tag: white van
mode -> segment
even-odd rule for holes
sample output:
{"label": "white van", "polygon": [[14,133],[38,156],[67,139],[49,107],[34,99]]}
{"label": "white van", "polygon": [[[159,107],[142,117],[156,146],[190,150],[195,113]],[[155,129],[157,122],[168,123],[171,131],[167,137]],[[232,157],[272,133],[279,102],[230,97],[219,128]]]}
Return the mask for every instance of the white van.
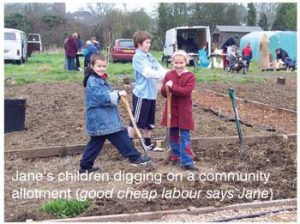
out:
{"label": "white van", "polygon": [[189,56],[189,63],[190,65],[192,60],[194,63],[198,56],[198,51],[202,49],[206,50],[208,56],[210,56],[211,48],[211,39],[209,26],[185,26],[181,27],[177,27],[170,29],[166,31],[164,47],[163,53],[162,62],[168,66],[171,60],[171,57],[174,51],[179,50],[183,50],[187,52]]}
{"label": "white van", "polygon": [[9,28],[4,28],[4,60],[7,61],[12,61],[17,63],[18,64],[24,63],[27,59],[27,38],[26,33],[20,30]]}
{"label": "white van", "polygon": [[32,52],[36,51],[38,52],[42,52],[43,48],[42,49],[42,44],[41,35],[38,33],[29,33],[28,36],[28,57],[31,57],[32,53]]}

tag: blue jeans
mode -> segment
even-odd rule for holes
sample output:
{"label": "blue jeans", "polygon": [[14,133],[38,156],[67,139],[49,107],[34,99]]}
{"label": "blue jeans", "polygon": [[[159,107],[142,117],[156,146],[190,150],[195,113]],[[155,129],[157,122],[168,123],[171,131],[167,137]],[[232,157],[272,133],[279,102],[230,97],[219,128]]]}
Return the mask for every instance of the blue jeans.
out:
{"label": "blue jeans", "polygon": [[84,150],[82,158],[80,161],[80,167],[83,169],[91,169],[93,166],[96,158],[102,149],[103,146],[106,139],[108,139],[118,150],[124,157],[129,159],[130,161],[134,161],[138,159],[141,155],[134,147],[126,129],[124,129],[118,132],[106,135],[100,136],[91,136],[89,141]]}
{"label": "blue jeans", "polygon": [[67,69],[70,70],[75,70],[76,69],[75,66],[75,57],[73,57],[67,56]]}
{"label": "blue jeans", "polygon": [[191,146],[190,131],[185,129],[175,128],[171,128],[170,131],[170,144],[172,152],[171,159],[173,161],[179,161],[181,166],[192,165],[193,163],[193,155],[191,150]]}

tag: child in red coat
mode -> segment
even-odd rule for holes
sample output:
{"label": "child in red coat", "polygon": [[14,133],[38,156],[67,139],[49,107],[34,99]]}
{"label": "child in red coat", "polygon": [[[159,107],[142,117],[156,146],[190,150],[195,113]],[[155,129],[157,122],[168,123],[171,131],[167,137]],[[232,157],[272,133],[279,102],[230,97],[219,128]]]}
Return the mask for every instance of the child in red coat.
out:
{"label": "child in red coat", "polygon": [[[179,162],[179,165],[185,169],[190,170],[197,170],[193,162],[193,155],[191,150],[191,146],[190,131],[194,129],[194,124],[192,112],[192,92],[195,87],[195,75],[186,69],[188,57],[185,51],[176,51],[172,56],[172,61],[174,69],[167,73],[164,79],[163,84],[161,90],[162,95],[166,98],[166,88],[169,88],[172,94],[171,111],[171,119],[170,140],[169,140],[171,148],[171,162]],[[167,105],[165,105],[164,111],[161,124],[166,127],[167,119]]]}

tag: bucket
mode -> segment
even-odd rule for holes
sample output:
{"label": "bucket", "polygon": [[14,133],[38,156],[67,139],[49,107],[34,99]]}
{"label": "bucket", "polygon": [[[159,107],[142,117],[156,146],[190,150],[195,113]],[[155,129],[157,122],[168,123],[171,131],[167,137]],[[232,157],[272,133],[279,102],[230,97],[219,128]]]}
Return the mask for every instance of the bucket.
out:
{"label": "bucket", "polygon": [[24,130],[25,122],[25,113],[26,103],[26,99],[5,99],[5,128],[4,132],[7,133],[16,131],[20,131]]}

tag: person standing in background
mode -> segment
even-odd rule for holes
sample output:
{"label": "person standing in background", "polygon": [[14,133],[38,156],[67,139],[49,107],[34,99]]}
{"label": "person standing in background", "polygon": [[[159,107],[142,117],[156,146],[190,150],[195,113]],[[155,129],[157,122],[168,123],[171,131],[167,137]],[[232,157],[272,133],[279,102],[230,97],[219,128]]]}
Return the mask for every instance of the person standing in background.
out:
{"label": "person standing in background", "polygon": [[64,46],[65,54],[64,69],[67,70],[68,70],[68,66],[67,53],[67,42],[68,40],[71,36],[71,34],[69,34],[64,41]]}
{"label": "person standing in background", "polygon": [[92,55],[92,54],[99,53],[97,48],[94,46],[90,40],[86,41],[86,47],[83,51],[84,59],[84,66],[85,68],[89,66],[90,64],[90,59]]}
{"label": "person standing in background", "polygon": [[102,51],[101,50],[101,47],[99,42],[97,41],[95,36],[92,36],[91,39],[91,41],[96,48],[97,48],[98,52]]}
{"label": "person standing in background", "polygon": [[73,33],[73,34],[69,36],[67,41],[65,45],[66,54],[67,60],[67,68],[69,71],[74,70],[76,70],[75,66],[75,62],[76,54],[78,50],[77,45],[77,33]]}
{"label": "person standing in background", "polygon": [[83,44],[79,34],[77,34],[77,41],[76,39],[77,46],[78,52],[77,50],[76,57],[76,63],[75,67],[76,65],[76,70],[80,71],[80,62],[79,58],[81,53],[82,53],[82,50]]}
{"label": "person standing in background", "polygon": [[251,45],[249,42],[245,47],[244,49],[243,47],[242,54],[243,60],[245,60],[247,65],[247,71],[248,71],[250,64],[250,62],[252,58],[252,52]]}
{"label": "person standing in background", "polygon": [[[236,45],[236,42],[234,38],[232,37],[231,37],[227,39],[222,46],[223,54],[228,54],[227,50],[228,48],[229,47],[233,45]],[[225,70],[229,63],[227,55],[224,55],[223,58],[223,69],[225,72]]]}

